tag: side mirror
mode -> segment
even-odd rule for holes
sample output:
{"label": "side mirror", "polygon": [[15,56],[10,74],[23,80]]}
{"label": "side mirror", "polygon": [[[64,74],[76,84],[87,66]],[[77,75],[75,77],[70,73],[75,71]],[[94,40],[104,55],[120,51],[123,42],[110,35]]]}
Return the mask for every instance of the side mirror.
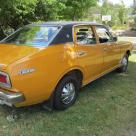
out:
{"label": "side mirror", "polygon": [[113,41],[116,42],[118,41],[118,37],[113,37]]}

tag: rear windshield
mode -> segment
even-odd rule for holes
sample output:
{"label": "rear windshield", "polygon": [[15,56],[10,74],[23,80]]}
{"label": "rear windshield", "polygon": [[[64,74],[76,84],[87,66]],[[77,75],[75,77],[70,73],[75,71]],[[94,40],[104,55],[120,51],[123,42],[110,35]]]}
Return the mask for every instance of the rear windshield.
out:
{"label": "rear windshield", "polygon": [[9,45],[12,44],[20,45],[33,46],[48,46],[49,43],[54,37],[57,33],[59,31],[60,27],[56,26],[27,26],[25,27],[20,29],[8,37],[4,39],[4,40],[0,42],[3,43],[8,43]]}

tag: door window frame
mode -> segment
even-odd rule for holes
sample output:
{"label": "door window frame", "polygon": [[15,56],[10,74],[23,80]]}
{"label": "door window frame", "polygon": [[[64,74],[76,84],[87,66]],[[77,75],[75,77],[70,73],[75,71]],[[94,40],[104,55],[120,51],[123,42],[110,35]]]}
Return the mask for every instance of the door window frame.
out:
{"label": "door window frame", "polygon": [[[114,43],[115,42],[113,36],[109,31],[109,30],[106,26],[100,25],[95,25],[95,29],[97,37],[98,43],[100,44],[104,44],[108,43],[106,44],[110,43]],[[104,43],[100,43],[99,38],[99,36],[96,29],[98,28],[105,28],[103,29],[107,30],[108,34],[111,38],[111,41],[106,42]]]}
{"label": "door window frame", "polygon": [[[72,29],[73,33],[72,31],[73,35],[73,41],[75,45],[82,46],[93,46],[98,44],[98,37],[96,33],[95,26],[96,25],[86,24],[80,24],[78,25],[74,25],[73,27],[73,31]],[[76,27],[80,27],[81,26],[86,26],[91,28],[96,40],[96,43],[92,44],[78,44],[77,40],[77,36],[75,31],[76,29]]]}

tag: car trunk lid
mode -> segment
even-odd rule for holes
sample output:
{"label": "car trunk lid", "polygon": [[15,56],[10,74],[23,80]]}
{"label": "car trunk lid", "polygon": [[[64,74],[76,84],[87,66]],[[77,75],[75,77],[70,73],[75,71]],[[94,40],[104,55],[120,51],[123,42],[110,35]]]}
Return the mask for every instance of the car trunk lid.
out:
{"label": "car trunk lid", "polygon": [[29,55],[31,55],[39,51],[39,48],[32,47],[30,46],[26,46],[20,45],[20,46],[8,44],[9,45],[5,44],[0,44],[0,69],[3,68],[4,68],[8,65],[20,59]]}

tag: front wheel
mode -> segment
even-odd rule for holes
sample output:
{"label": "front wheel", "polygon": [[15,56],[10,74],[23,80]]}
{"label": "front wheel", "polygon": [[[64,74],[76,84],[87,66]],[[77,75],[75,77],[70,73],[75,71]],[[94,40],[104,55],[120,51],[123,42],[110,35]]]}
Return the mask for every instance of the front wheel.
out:
{"label": "front wheel", "polygon": [[122,73],[127,71],[128,65],[128,55],[126,54],[123,58],[121,62],[121,66],[122,67],[118,68],[118,71]]}
{"label": "front wheel", "polygon": [[67,76],[63,78],[58,84],[55,90],[54,97],[54,107],[59,110],[63,110],[68,108],[74,104],[77,98],[79,89],[79,84],[77,79],[73,76]]}

